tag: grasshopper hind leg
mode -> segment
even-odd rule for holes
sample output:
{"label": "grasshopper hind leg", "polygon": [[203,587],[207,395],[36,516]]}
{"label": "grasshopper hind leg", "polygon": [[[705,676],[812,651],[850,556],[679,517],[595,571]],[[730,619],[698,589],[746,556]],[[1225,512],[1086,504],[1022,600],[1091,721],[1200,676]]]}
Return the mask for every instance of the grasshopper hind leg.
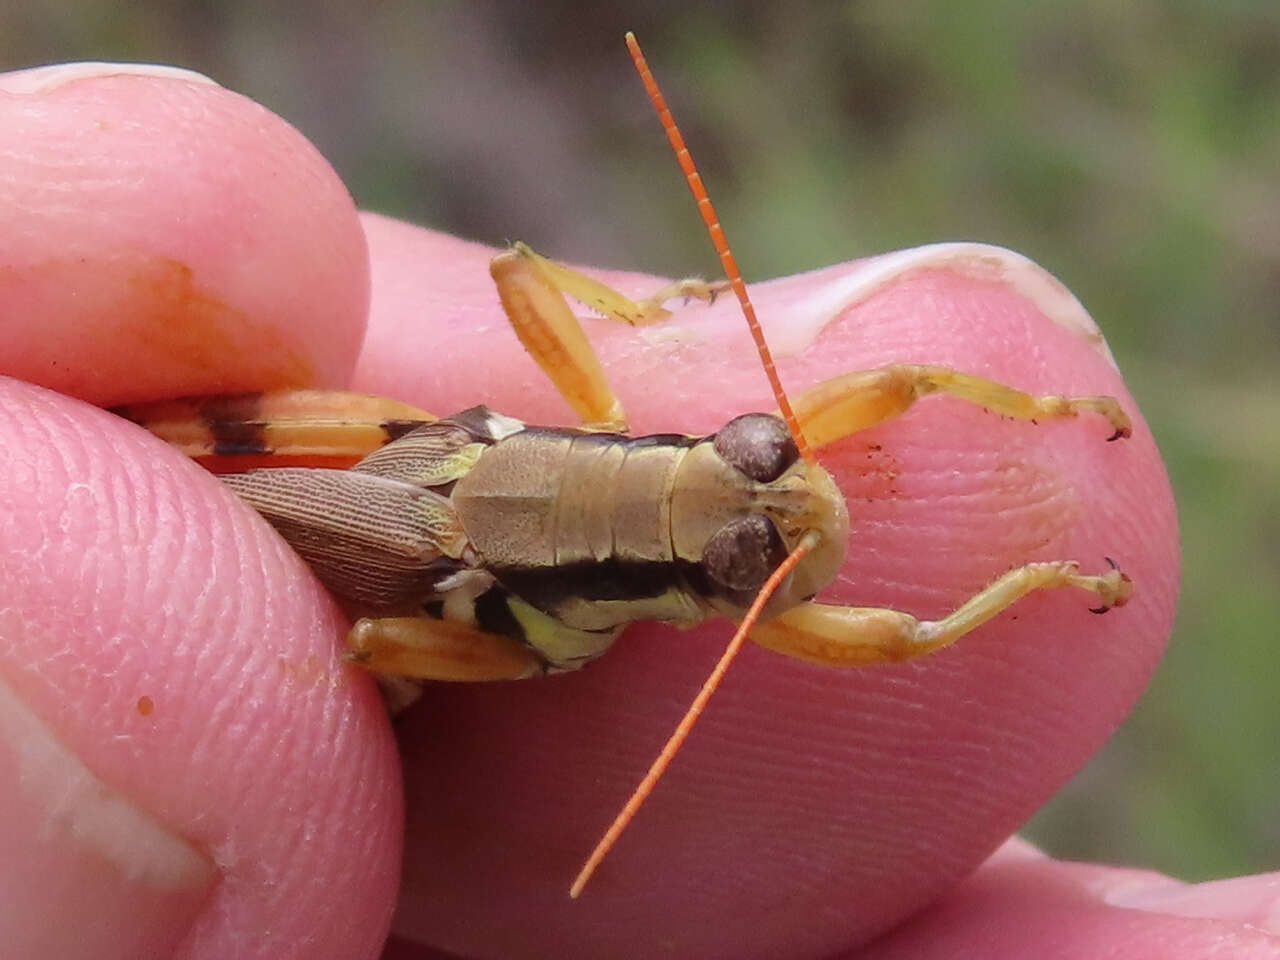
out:
{"label": "grasshopper hind leg", "polygon": [[152,432],[216,474],[238,473],[261,467],[312,467],[345,468],[436,417],[417,407],[386,398],[345,391],[309,390],[286,390],[274,392],[191,398],[135,404],[116,408],[112,411]]}

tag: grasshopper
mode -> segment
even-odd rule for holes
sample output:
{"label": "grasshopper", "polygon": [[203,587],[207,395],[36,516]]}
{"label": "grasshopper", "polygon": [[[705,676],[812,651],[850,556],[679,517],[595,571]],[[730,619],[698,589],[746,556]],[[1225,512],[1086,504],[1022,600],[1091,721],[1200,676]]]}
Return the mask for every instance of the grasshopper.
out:
{"label": "grasshopper", "polygon": [[347,638],[350,659],[379,675],[427,680],[513,680],[578,669],[605,653],[628,624],[647,619],[688,627],[719,616],[739,624],[725,652],[674,734],[572,884],[575,898],[660,777],[746,638],[789,656],[831,666],[855,666],[915,658],[947,646],[1033,591],[1070,585],[1095,595],[1098,613],[1127,602],[1134,586],[1118,568],[1086,575],[1073,560],[1030,563],[1007,572],[948,615],[930,622],[897,610],[826,605],[812,599],[836,576],[845,558],[850,523],[844,497],[813,451],[901,414],[925,394],[944,393],[1014,419],[1071,418],[1085,412],[1108,420],[1111,441],[1130,435],[1130,420],[1114,397],[1035,395],[946,367],[903,363],[836,377],[791,400],[782,388],[741,276],[692,159],[632,34],[626,43],[676,154],[753,336],[780,409],[737,417],[711,436],[629,435],[624,411],[565,296],[608,316],[637,325],[661,320],[665,301],[677,297],[711,299],[726,286],[684,280],[637,302],[518,243],[492,260],[490,269],[505,313],[522,343],[584,422],[580,427],[534,427],[480,405],[443,419],[387,398],[315,390],[129,406],[118,411],[221,472],[225,483],[275,527],[356,620]]}

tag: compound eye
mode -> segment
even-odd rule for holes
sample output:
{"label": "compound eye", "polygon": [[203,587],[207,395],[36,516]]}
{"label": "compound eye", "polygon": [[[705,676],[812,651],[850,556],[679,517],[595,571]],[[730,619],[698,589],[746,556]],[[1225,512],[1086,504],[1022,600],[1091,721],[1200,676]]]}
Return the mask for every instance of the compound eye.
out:
{"label": "compound eye", "polygon": [[739,602],[749,603],[769,576],[787,556],[788,550],[774,524],[763,515],[754,515],[732,521],[724,526],[708,541],[703,551],[702,565],[709,579],[725,595]]}
{"label": "compound eye", "polygon": [[715,435],[714,448],[721,458],[751,479],[761,483],[768,483],[777,479],[798,459],[799,453],[795,442],[785,425],[778,417],[757,413],[739,416],[728,423]]}

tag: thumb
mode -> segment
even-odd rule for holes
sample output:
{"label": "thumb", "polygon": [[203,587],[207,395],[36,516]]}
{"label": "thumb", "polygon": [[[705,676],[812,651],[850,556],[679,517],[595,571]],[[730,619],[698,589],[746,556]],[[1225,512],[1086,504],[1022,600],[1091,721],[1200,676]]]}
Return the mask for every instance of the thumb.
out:
{"label": "thumb", "polygon": [[270,957],[309,943],[308,957],[372,957],[384,935],[397,881],[401,806],[394,746],[372,684],[337,658],[342,619],[299,561],[260,520],[199,468],[118,418],[28,385],[0,378],[0,585],[0,852],[0,923],[12,955],[28,957]]}
{"label": "thumb", "polygon": [[[0,861],[0,924],[9,954],[31,957],[373,956],[388,925],[399,861],[401,808],[397,762],[382,710],[365,677],[352,677],[334,655],[345,625],[307,571],[264,524],[200,469],[120,420],[28,384],[0,379]],[[142,65],[79,64],[0,76],[0,365],[6,373],[99,403],[345,380],[363,330],[368,289],[365,247],[351,198],[317,152],[292,128],[256,104],[189,73]]]}
{"label": "thumb", "polygon": [[0,371],[104,406],[178,396],[345,383],[361,338],[368,295],[367,255],[350,196],[321,156],[297,131],[256,103],[189,72],[146,65],[68,64],[0,76],[0,267]]}

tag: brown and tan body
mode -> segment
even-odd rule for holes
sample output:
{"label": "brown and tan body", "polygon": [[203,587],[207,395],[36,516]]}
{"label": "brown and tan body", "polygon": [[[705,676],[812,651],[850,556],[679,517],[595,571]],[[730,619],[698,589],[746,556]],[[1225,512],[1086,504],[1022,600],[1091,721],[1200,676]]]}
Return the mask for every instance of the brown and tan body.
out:
{"label": "brown and tan body", "polygon": [[[842,497],[824,470],[800,462],[783,424],[774,417],[748,414],[709,438],[666,435],[640,437],[568,428],[531,427],[478,406],[451,418],[423,423],[346,470],[298,467],[259,469],[223,477],[227,484],[268,519],[358,618],[433,617],[512,639],[534,653],[541,672],[575,669],[603,654],[628,623],[651,619],[688,627],[713,616],[741,617],[763,582],[808,528],[830,529],[830,549],[795,574],[773,601],[782,610],[808,599],[832,578],[843,560],[848,515]],[[764,449],[768,455],[737,466],[734,461]]]}

